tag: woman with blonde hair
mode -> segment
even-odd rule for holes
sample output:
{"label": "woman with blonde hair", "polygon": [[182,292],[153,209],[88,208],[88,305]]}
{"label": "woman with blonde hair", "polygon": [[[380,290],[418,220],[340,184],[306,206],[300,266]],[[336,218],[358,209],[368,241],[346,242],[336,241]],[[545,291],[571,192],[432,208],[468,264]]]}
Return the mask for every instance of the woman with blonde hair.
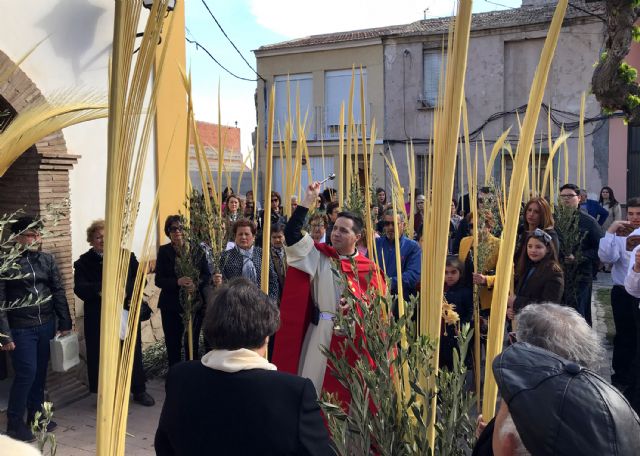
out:
{"label": "woman with blonde hair", "polygon": [[[80,257],[74,264],[74,293],[84,302],[84,332],[85,336],[87,369],[90,392],[96,394],[98,389],[100,342],[101,300],[103,261],[105,222],[101,220],[96,220],[87,228],[87,241],[92,247]],[[151,406],[156,402],[146,391],[146,380],[142,363],[142,354],[140,330],[139,325],[134,354],[131,388],[135,401],[145,406]],[[138,265],[135,255],[131,252],[130,257],[125,293],[125,300],[124,307],[127,309],[132,296]]]}

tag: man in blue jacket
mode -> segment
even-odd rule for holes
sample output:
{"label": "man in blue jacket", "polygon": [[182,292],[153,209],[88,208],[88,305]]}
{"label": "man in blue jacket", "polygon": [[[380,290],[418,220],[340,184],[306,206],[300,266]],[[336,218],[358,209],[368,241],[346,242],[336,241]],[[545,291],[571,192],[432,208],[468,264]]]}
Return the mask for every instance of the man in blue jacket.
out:
{"label": "man in blue jacket", "polygon": [[594,200],[588,199],[587,195],[587,191],[584,189],[580,189],[579,198],[580,196],[580,211],[585,212],[596,220],[601,227],[606,220],[609,214],[608,210],[601,206],[598,201]]}
{"label": "man in blue jacket", "polygon": [[[398,233],[396,233],[394,225],[394,213],[393,209],[389,209],[384,212],[382,221],[384,235],[376,240],[376,244],[379,266],[390,279],[390,290],[392,294],[397,294],[398,290],[398,274],[396,264],[395,241],[396,237],[399,237],[401,269],[401,277],[403,288],[403,296],[406,301],[416,294],[420,279],[421,269],[421,250],[418,243],[410,239],[404,235],[405,223],[405,218],[403,213],[397,213],[398,223]],[[397,307],[392,310],[397,317]]]}

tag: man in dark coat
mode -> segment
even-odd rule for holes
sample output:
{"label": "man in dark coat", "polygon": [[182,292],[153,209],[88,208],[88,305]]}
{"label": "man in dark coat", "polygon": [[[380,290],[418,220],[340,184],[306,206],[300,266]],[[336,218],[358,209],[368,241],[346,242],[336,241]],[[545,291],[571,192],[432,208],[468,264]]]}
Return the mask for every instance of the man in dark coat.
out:
{"label": "man in dark coat", "polygon": [[203,329],[208,342],[214,348],[199,361],[189,361],[172,367],[166,380],[166,397],[155,438],[156,454],[160,456],[211,454],[222,455],[333,455],[313,386],[310,380],[277,371],[265,358],[268,337],[277,330],[279,323],[279,311],[266,294],[245,278],[236,278],[220,286],[207,308]]}
{"label": "man in dark coat", "polygon": [[[577,272],[576,296],[567,293],[568,289],[565,282],[565,296],[563,300],[564,304],[573,307],[591,324],[591,299],[594,265],[599,261],[598,256],[599,241],[603,235],[600,227],[594,218],[586,213],[579,210],[579,188],[573,184],[565,184],[560,189],[559,195],[561,204],[574,209],[579,217],[578,228],[582,239],[579,246],[581,260],[577,264],[576,272]],[[562,259],[564,263],[576,261],[576,251]],[[564,233],[557,232],[561,240]],[[566,275],[564,280],[570,280]]]}
{"label": "man in dark coat", "polygon": [[[16,278],[11,277],[0,279],[0,349],[11,352],[15,375],[9,395],[7,414],[7,435],[22,441],[31,441],[36,440],[24,419],[27,410],[27,422],[31,423],[36,412],[40,410],[44,401],[44,393],[49,355],[49,342],[56,335],[66,335],[72,329],[72,323],[61,277],[53,255],[36,250],[40,239],[40,226],[32,217],[24,216],[12,224],[11,229],[17,243],[21,244],[25,250],[16,261],[18,268]],[[53,430],[57,425],[51,421],[46,429]]]}

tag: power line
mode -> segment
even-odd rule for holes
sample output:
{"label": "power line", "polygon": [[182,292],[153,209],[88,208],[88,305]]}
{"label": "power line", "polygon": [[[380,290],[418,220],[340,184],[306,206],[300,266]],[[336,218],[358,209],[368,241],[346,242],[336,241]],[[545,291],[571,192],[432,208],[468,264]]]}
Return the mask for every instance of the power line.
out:
{"label": "power line", "polygon": [[510,9],[517,9],[517,7],[510,6],[499,3],[492,1],[488,0],[484,0],[486,3],[493,4],[493,5],[502,7]]}
{"label": "power line", "polygon": [[257,71],[246,59],[241,52],[227,34],[207,4],[205,0],[201,0],[203,4],[214,21],[225,37],[233,47],[247,65],[258,77],[260,79],[266,82],[266,79],[261,76]]}
{"label": "power line", "polygon": [[[551,111],[551,120],[554,125],[559,128],[563,127],[566,132],[572,132],[579,128],[579,114],[550,107],[545,103],[541,103],[542,111],[547,112]],[[477,141],[485,127],[490,123],[516,113],[523,114],[527,111],[527,103],[514,109],[495,113],[488,117],[480,126],[469,133],[469,141]],[[596,123],[592,131],[583,135],[586,137],[592,136],[604,126],[606,120],[612,118],[622,117],[622,113],[618,112],[610,115],[600,115],[593,117],[584,117],[584,125]],[[433,139],[428,137],[418,138],[411,138],[413,144],[427,144]],[[408,143],[410,140],[387,138],[384,142],[393,143]],[[519,136],[511,134],[507,139],[512,142],[518,142]],[[497,140],[485,138],[485,142],[492,143]],[[560,117],[567,119],[578,119],[575,121],[563,121]],[[536,138],[533,143],[538,144],[541,140]],[[463,141],[465,136],[460,136],[458,140]],[[546,138],[541,142],[547,142]]]}
{"label": "power line", "polygon": [[185,37],[186,41],[191,44],[194,44],[197,50],[201,49],[221,68],[229,74],[237,79],[252,82],[258,81],[258,79],[245,78],[237,75],[231,71],[219,62],[211,53],[208,49],[197,41]]}
{"label": "power line", "polygon": [[606,18],[597,14],[591,12],[574,4],[570,2],[567,2],[569,6],[590,16],[596,17],[604,23],[606,24],[607,22]]}

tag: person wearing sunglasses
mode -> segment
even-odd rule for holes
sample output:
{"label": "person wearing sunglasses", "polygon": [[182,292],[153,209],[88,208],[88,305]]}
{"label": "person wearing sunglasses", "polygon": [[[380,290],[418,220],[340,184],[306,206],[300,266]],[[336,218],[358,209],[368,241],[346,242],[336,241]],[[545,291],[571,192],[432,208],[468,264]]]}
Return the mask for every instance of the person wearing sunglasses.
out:
{"label": "person wearing sunglasses", "polygon": [[[15,242],[15,252],[19,255],[9,263],[9,267],[0,279],[0,350],[10,353],[15,376],[8,394],[7,415],[7,435],[18,440],[30,442],[36,440],[30,427],[41,408],[44,398],[48,364],[50,356],[49,343],[56,335],[64,336],[73,329],[64,284],[53,254],[40,251],[42,222],[30,216],[22,216],[10,224],[11,242]],[[46,427],[47,432],[53,430],[57,425],[51,421]]]}
{"label": "person wearing sunglasses", "polygon": [[525,247],[517,261],[515,273],[515,293],[509,297],[507,314],[510,319],[514,319],[518,312],[531,303],[560,302],[564,291],[564,276],[558,260],[552,237],[543,230],[536,228],[525,237]]}
{"label": "person wearing sunglasses", "polygon": [[[565,293],[563,303],[576,309],[584,318],[591,325],[591,300],[594,265],[599,264],[598,251],[600,239],[603,235],[600,226],[595,219],[586,213],[581,211],[579,206],[580,202],[579,189],[575,184],[565,184],[560,188],[559,197],[560,204],[574,210],[574,215],[577,220],[578,228],[582,240],[569,252],[564,249],[562,240],[567,234],[560,231],[558,233],[561,241],[562,253],[560,260],[565,272],[565,280],[575,280],[575,287],[576,293]],[[567,273],[568,269],[575,270],[575,277],[568,277]]]}
{"label": "person wearing sunglasses", "polygon": [[[387,209],[383,214],[383,236],[375,239],[378,263],[390,281],[390,290],[392,294],[398,294],[398,280],[402,280],[403,294],[403,299],[408,300],[417,293],[417,286],[420,281],[421,269],[421,249],[417,242],[407,237],[404,233],[406,223],[404,213],[400,212],[395,213],[393,209]],[[396,251],[395,242],[397,236],[400,251],[401,275],[398,274],[396,259]],[[393,305],[393,314],[398,317],[397,305]],[[397,218],[397,233],[395,226],[394,218]]]}
{"label": "person wearing sunglasses", "polygon": [[[195,265],[200,271],[200,284],[195,284],[189,276],[178,276],[176,266],[176,260],[183,250],[184,243],[188,241],[184,237],[181,215],[169,215],[165,221],[164,230],[166,236],[170,238],[170,243],[160,246],[157,256],[155,274],[155,285],[161,289],[158,304],[161,314],[162,325],[164,333],[169,367],[181,361],[183,348],[187,346],[186,332],[183,323],[183,311],[180,299],[180,291],[184,289],[192,293],[196,292],[197,288],[202,293],[211,280],[210,266],[204,253],[199,264]],[[193,321],[193,335],[194,354],[198,353],[198,344],[202,314]]]}
{"label": "person wearing sunglasses", "polygon": [[[271,191],[270,197],[271,199],[271,226],[275,226],[277,224],[286,224],[286,218],[283,213],[282,203],[282,199],[280,195],[277,191]],[[257,226],[257,232],[255,240],[255,244],[262,247],[263,241],[263,231],[265,216],[265,211],[263,210],[258,213]]]}

